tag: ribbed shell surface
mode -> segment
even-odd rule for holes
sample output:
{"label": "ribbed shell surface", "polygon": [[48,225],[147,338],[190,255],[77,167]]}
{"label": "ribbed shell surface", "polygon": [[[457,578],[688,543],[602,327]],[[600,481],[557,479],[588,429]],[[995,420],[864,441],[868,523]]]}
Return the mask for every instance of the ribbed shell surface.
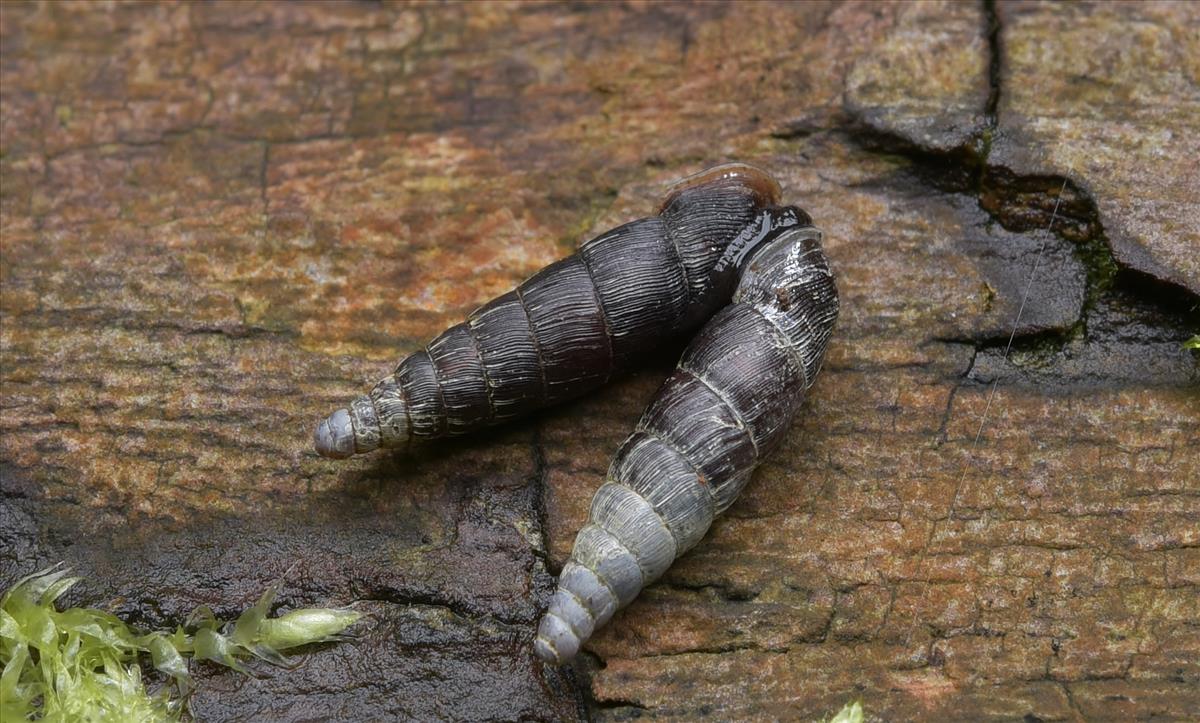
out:
{"label": "ribbed shell surface", "polygon": [[687,282],[678,253],[668,239],[667,229],[661,218],[650,218],[632,222],[589,241],[580,248],[579,255],[594,282],[609,334],[614,369],[627,368],[648,346],[658,341],[666,326],[682,317],[689,301]]}
{"label": "ribbed shell surface", "polygon": [[471,314],[467,324],[478,343],[484,375],[491,393],[492,421],[501,422],[516,418],[545,404],[546,390],[546,379],[533,329],[521,298],[513,291],[493,300]]}
{"label": "ribbed shell surface", "polygon": [[734,502],[756,466],[779,445],[817,374],[838,310],[836,287],[816,229],[802,226],[782,229],[747,260],[731,304],[717,313],[689,344],[676,369],[656,394],[635,430],[618,451],[605,484],[596,492],[587,523],[579,534],[534,644],[543,660],[560,663],[571,659],[596,628],[669,567],[674,558],[699,542],[714,518]]}
{"label": "ribbed shell surface", "polygon": [[612,375],[626,369],[662,341],[693,329],[728,301],[734,284],[714,271],[727,248],[751,225],[764,223],[763,214],[777,199],[778,186],[761,171],[737,165],[683,183],[671,192],[659,215],[625,224],[584,243],[576,254],[545,267],[512,291],[478,308],[467,320],[446,330],[422,349],[401,362],[394,373],[380,381],[370,393],[330,417],[317,429],[317,450],[326,456],[343,457],[377,448],[402,446],[410,440],[462,435],[577,396],[605,383]]}

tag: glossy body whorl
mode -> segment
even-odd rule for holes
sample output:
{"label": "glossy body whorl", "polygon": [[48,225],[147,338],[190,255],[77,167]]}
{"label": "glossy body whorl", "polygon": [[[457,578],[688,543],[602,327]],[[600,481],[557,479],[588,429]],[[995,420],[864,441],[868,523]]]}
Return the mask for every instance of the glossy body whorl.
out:
{"label": "glossy body whorl", "polygon": [[721,259],[749,227],[771,222],[761,216],[778,202],[779,186],[766,172],[743,164],[726,164],[679,182],[669,192],[656,216],[627,223],[583,244],[577,253],[546,267],[508,293],[485,304],[406,359],[368,393],[319,424],[314,439],[318,453],[340,459],[377,448],[400,448],[412,440],[461,435],[579,395],[600,385],[666,339],[696,327],[727,302],[737,280]]}
{"label": "glossy body whorl", "polygon": [[588,521],[577,536],[571,556],[561,572],[559,586],[539,627],[535,646],[538,656],[551,663],[570,661],[593,632],[703,537],[714,518],[733,503],[757,465],[779,445],[817,374],[839,309],[836,287],[815,227],[786,227],[754,253],[745,266],[731,304],[716,314],[694,339],[614,459],[606,481],[593,498]]}

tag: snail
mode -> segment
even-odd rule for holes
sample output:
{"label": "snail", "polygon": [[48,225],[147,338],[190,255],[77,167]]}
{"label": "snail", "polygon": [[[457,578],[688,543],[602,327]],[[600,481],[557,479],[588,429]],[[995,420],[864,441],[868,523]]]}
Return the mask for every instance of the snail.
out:
{"label": "snail", "polygon": [[778,446],[817,375],[839,309],[834,278],[820,244],[821,234],[800,210],[790,209],[801,224],[783,225],[768,234],[746,260],[731,304],[720,311],[699,331],[614,458],[606,481],[594,495],[587,523],[579,532],[533,643],[538,657],[558,665],[570,661],[592,634],[703,537],[715,517],[731,506],[758,464]]}
{"label": "snail", "polygon": [[399,363],[394,372],[319,424],[314,435],[315,450],[324,457],[343,458],[381,448],[400,448],[414,441],[462,435],[586,393],[628,367],[662,339],[691,331],[727,303],[737,279],[738,260],[753,249],[776,224],[789,222],[770,212],[779,199],[780,185],[763,170],[741,163],[720,165],[680,181],[669,190],[656,215],[625,224],[584,243],[575,254],[543,268],[512,291],[490,301]]}

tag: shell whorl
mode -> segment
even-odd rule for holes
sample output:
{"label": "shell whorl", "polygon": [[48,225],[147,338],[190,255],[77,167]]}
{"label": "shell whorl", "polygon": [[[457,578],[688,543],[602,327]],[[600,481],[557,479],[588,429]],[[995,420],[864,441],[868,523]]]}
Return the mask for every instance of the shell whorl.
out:
{"label": "shell whorl", "polygon": [[820,245],[821,233],[809,224],[780,227],[744,261],[734,299],[699,332],[614,459],[606,482],[594,496],[587,523],[581,530],[535,638],[535,653],[546,662],[560,664],[571,660],[591,634],[703,537],[715,517],[733,503],[760,461],[780,443],[817,374],[838,312],[838,299],[832,273]]}
{"label": "shell whorl", "polygon": [[628,223],[584,243],[576,254],[549,265],[505,295],[492,300],[404,360],[369,392],[320,422],[314,434],[314,447],[323,457],[342,458],[380,448],[400,448],[414,441],[459,435],[504,422],[592,390],[642,357],[662,341],[697,327],[730,299],[736,279],[722,262],[729,247],[753,247],[756,239],[745,230],[774,223],[765,216],[779,199],[779,185],[764,171],[745,164],[724,164],[672,185],[657,215]]}
{"label": "shell whorl", "polygon": [[762,169],[750,164],[739,162],[729,162],[706,169],[678,180],[670,186],[659,208],[660,213],[686,191],[695,187],[720,183],[733,183],[746,188],[758,196],[760,206],[776,206],[780,201],[782,190],[777,180]]}

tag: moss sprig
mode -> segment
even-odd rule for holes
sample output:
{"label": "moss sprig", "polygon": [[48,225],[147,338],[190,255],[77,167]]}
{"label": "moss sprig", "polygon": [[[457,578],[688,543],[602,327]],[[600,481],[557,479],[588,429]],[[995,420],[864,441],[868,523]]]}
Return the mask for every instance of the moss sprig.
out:
{"label": "moss sprig", "polygon": [[[150,722],[179,720],[185,712],[188,695],[193,689],[188,660],[207,660],[246,674],[254,673],[246,664],[256,659],[277,666],[289,665],[282,651],[310,644],[345,639],[345,630],[362,616],[350,609],[298,609],[276,618],[268,617],[281,583],[270,585],[257,602],[232,622],[221,623],[206,606],[197,609],[184,624],[173,631],[139,631],[107,611],[88,608],[57,609],[55,602],[82,578],[69,576],[69,569],[57,566],[30,575],[16,582],[0,599],[0,719],[7,721],[33,720],[62,721],[68,720]],[[141,674],[141,663],[147,659],[154,668],[168,677],[170,683],[148,692]]]}

